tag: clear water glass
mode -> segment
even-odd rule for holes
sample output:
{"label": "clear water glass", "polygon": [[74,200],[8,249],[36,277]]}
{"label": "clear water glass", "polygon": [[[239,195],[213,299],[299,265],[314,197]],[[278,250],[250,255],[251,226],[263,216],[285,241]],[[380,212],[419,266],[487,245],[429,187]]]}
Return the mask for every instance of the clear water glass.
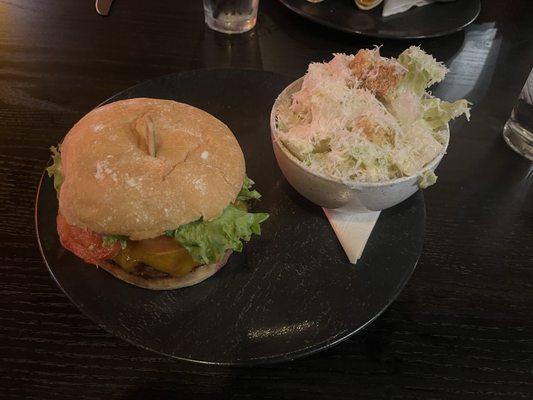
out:
{"label": "clear water glass", "polygon": [[259,0],[203,0],[205,17],[206,24],[212,29],[221,32],[230,34],[237,33],[242,33],[251,30],[256,24]]}
{"label": "clear water glass", "polygon": [[505,125],[503,132],[503,136],[505,140],[512,149],[523,156],[533,161],[533,71],[532,69],[513,110],[511,116]]}

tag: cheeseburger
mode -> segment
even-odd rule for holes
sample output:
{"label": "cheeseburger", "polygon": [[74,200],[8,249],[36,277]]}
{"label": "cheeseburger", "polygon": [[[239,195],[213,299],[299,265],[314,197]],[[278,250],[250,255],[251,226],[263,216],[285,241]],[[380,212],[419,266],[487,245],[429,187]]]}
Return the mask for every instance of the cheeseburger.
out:
{"label": "cheeseburger", "polygon": [[79,121],[68,133],[58,149],[52,148],[53,163],[47,170],[53,178],[59,201],[57,228],[62,246],[88,263],[95,264],[125,282],[148,289],[174,289],[196,284],[211,276],[225,264],[232,251],[242,251],[243,243],[249,241],[253,233],[260,235],[260,225],[269,214],[248,212],[249,201],[260,198],[260,193],[252,189],[253,182],[246,177],[244,156],[235,137],[226,125],[208,113],[192,106],[168,100],[137,98],[112,103],[93,110]]}

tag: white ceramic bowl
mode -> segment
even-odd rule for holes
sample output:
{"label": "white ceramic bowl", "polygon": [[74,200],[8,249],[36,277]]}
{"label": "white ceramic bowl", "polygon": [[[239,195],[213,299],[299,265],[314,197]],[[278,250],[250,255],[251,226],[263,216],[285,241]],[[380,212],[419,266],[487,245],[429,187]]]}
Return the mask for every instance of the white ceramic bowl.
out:
{"label": "white ceramic bowl", "polygon": [[371,183],[353,181],[349,183],[344,183],[322,174],[310,170],[288,150],[278,138],[277,111],[280,105],[291,100],[291,95],[300,89],[304,78],[300,78],[291,84],[280,93],[273,106],[270,120],[272,145],[279,166],[289,183],[302,195],[317,205],[332,209],[339,209],[349,211],[365,212],[383,210],[398,204],[412,195],[419,189],[418,182],[420,177],[426,172],[435,170],[445,153],[449,142],[449,128],[447,127],[446,139],[442,149],[437,157],[416,174],[409,176],[387,181]]}

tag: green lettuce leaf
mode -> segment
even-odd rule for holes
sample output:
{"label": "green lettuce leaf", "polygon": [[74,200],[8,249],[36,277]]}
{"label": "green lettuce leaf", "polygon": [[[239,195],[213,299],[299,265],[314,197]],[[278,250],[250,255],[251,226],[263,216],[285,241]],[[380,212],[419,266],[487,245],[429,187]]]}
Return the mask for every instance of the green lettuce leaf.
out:
{"label": "green lettuce leaf", "polygon": [[50,148],[53,164],[46,169],[49,177],[53,177],[54,183],[54,187],[58,196],[59,194],[60,188],[63,182],[64,178],[61,169],[61,156],[59,150],[55,146],[51,146]]}
{"label": "green lettuce leaf", "polygon": [[400,87],[404,89],[411,89],[418,97],[422,97],[428,87],[443,80],[448,70],[443,63],[436,61],[434,57],[426,53],[417,46],[411,46],[399,55],[398,62],[408,70],[407,73],[400,83]]}
{"label": "green lettuce leaf", "polygon": [[241,201],[245,201],[253,199],[257,199],[261,198],[261,194],[256,190],[251,190],[252,187],[254,183],[251,179],[246,176],[245,176],[244,180],[243,185],[237,197],[237,200]]}
{"label": "green lettuce leaf", "polygon": [[436,183],[437,179],[437,177],[433,171],[429,170],[424,173],[418,177],[418,186],[422,189],[424,189]]}
{"label": "green lettuce leaf", "polygon": [[114,245],[118,240],[120,243],[121,248],[124,249],[127,247],[127,238],[126,236],[114,235],[103,235],[102,237],[102,241],[105,246],[109,246],[110,247]]}
{"label": "green lettuce leaf", "polygon": [[435,97],[428,97],[423,99],[422,98],[423,118],[432,130],[438,130],[444,127],[450,120],[458,117],[464,114],[468,121],[470,118],[470,111],[468,105],[469,103],[464,99],[456,101],[452,103],[441,100]]}
{"label": "green lettuce leaf", "polygon": [[228,205],[224,210],[221,216],[211,221],[204,221],[201,219],[181,226],[177,229],[168,231],[165,233],[176,240],[187,249],[195,261],[207,264],[220,260],[228,249],[242,252],[243,245],[243,241],[248,242],[253,234],[260,235],[260,224],[268,218],[268,214],[264,213],[250,213],[240,209],[232,205]]}

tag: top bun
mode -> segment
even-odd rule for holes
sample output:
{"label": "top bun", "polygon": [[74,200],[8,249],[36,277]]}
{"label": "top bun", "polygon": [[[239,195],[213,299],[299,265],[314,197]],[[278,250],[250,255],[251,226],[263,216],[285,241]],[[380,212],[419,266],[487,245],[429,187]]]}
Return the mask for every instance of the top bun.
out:
{"label": "top bun", "polygon": [[210,220],[219,216],[227,205],[234,201],[242,186],[245,173],[244,156],[236,139],[228,127],[218,119],[206,112],[192,106],[168,100],[139,98],[114,102],[93,110],[81,119],[68,133],[61,144],[63,182],[59,196],[59,211],[70,224],[103,234],[127,236],[134,240],[156,237],[169,230],[198,219]]}

